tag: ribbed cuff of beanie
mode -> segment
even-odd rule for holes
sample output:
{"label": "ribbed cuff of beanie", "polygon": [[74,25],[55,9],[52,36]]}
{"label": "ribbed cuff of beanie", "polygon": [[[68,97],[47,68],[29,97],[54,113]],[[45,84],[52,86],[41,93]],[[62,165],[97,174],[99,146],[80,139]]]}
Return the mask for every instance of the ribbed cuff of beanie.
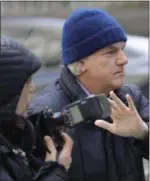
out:
{"label": "ribbed cuff of beanie", "polygon": [[75,44],[62,52],[62,61],[64,65],[67,65],[74,62],[86,57],[95,52],[98,50],[99,50],[114,43],[121,42],[121,41],[126,42],[127,40],[126,34],[125,33],[122,27],[117,25],[118,26],[113,26],[103,30],[104,31],[100,31],[84,40],[79,43]]}

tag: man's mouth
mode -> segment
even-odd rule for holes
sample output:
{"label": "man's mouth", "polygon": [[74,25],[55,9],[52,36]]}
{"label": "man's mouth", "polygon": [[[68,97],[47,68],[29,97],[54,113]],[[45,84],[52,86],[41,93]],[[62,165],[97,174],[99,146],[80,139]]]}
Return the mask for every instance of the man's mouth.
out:
{"label": "man's mouth", "polygon": [[124,71],[122,69],[121,71],[117,71],[113,74],[116,75],[124,75]]}

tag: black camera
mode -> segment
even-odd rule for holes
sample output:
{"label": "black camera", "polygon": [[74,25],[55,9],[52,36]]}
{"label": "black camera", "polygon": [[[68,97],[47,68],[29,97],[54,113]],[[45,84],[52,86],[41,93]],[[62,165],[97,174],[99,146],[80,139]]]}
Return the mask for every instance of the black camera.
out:
{"label": "black camera", "polygon": [[64,110],[64,115],[68,116],[67,117],[67,119],[65,119],[65,124],[70,127],[74,126],[80,123],[82,123],[94,121],[97,119],[104,119],[109,117],[111,112],[110,109],[109,103],[106,96],[102,94],[100,95],[96,95],[98,96],[93,95],[89,96],[82,100],[80,100],[66,106]]}
{"label": "black camera", "polygon": [[63,146],[64,142],[61,133],[64,129],[65,128],[70,128],[74,127],[79,124],[83,124],[93,122],[97,119],[104,119],[109,117],[111,113],[110,106],[106,96],[102,94],[98,95],[92,95],[87,97],[82,100],[77,101],[68,105],[64,108],[63,112],[59,112],[53,113],[51,109],[47,108],[47,107],[39,113],[38,114],[34,114],[28,118],[32,121],[33,124],[36,123],[35,125],[37,137],[38,139],[36,147],[37,148],[36,153],[38,155],[44,154],[42,146],[37,144],[41,144],[42,141],[43,143],[43,138],[46,134],[52,137],[55,143],[57,150],[60,151]]}

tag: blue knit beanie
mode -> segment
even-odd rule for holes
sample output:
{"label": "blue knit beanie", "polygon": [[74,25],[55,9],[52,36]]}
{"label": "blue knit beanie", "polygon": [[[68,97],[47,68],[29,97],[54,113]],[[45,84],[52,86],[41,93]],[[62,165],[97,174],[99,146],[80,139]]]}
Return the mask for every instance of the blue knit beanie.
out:
{"label": "blue knit beanie", "polygon": [[110,15],[104,11],[99,9],[91,8],[80,8],[76,10],[69,16],[64,25],[62,35],[62,64],[67,65],[74,62],[79,60],[95,52],[100,49],[117,42],[124,41],[124,43],[127,39],[126,35],[124,30],[116,20]]}

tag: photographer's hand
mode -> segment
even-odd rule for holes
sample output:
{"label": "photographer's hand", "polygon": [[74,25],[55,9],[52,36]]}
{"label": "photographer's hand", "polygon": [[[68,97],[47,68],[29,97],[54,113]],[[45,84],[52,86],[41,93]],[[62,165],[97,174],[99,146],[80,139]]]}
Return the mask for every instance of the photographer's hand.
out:
{"label": "photographer's hand", "polygon": [[73,143],[72,139],[65,133],[62,134],[62,135],[64,139],[65,142],[62,150],[59,155],[58,159],[58,163],[64,166],[66,169],[67,170],[69,169],[72,161],[71,155],[72,151]]}
{"label": "photographer's hand", "polygon": [[147,137],[148,131],[148,127],[146,124],[139,115],[136,109],[132,99],[129,95],[126,95],[126,97],[128,104],[129,107],[128,107],[116,96],[114,92],[111,91],[110,94],[110,98],[112,99],[108,99],[110,103],[111,107],[112,114],[111,117],[113,121],[113,123],[109,123],[103,120],[97,120],[95,123],[96,126],[103,128],[117,135],[127,137],[134,137],[141,140],[145,138],[146,135]]}
{"label": "photographer's hand", "polygon": [[49,152],[46,153],[46,156],[45,161],[58,161],[59,164],[63,165],[66,169],[67,170],[69,169],[72,161],[71,156],[72,151],[73,143],[72,139],[65,133],[62,134],[62,135],[64,139],[64,143],[65,141],[63,148],[61,152],[59,154],[57,159],[57,154],[58,154],[55,146],[53,141],[51,137],[47,136],[44,137],[44,138],[46,145],[46,146],[49,151]]}
{"label": "photographer's hand", "polygon": [[49,151],[50,152],[46,152],[46,156],[45,161],[56,161],[57,154],[57,150],[56,149],[53,141],[51,137],[49,136],[45,136],[44,139],[46,146]]}

